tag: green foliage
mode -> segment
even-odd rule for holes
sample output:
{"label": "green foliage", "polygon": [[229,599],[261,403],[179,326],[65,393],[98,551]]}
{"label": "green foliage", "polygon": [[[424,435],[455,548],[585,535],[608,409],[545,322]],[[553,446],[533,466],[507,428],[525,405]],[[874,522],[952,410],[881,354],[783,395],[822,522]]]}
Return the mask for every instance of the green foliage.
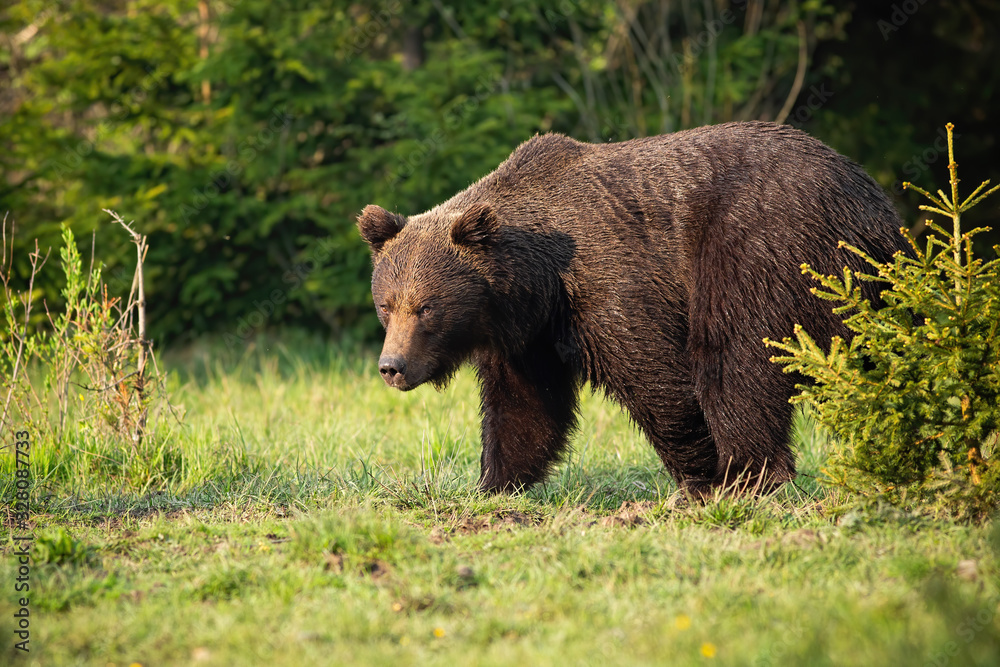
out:
{"label": "green foliage", "polygon": [[[745,4],[686,3],[676,10],[665,0],[628,4],[601,1],[484,3],[453,8],[436,1],[359,3],[343,0],[317,4],[307,0],[171,1],[134,0],[118,5],[92,0],[56,4],[18,0],[0,13],[3,31],[24,37],[0,43],[0,79],[9,78],[10,93],[0,103],[0,212],[10,209],[22,244],[40,237],[42,249],[57,245],[63,222],[81,239],[97,230],[97,254],[108,266],[104,276],[115,292],[128,289],[129,241],[95,223],[94,212],[104,208],[130,211],[150,240],[147,279],[151,337],[161,341],[212,331],[227,334],[230,347],[245,347],[256,331],[287,323],[322,327],[337,335],[371,339],[379,328],[370,303],[368,251],[354,229],[354,218],[368,202],[408,214],[428,209],[492,170],[519,144],[537,132],[558,131],[594,141],[614,140],[736,118],[775,117],[792,89],[799,57],[798,22],[810,28],[809,48],[834,37],[831,2],[777,3],[749,19]],[[60,300],[55,280],[44,275],[38,287],[51,306]],[[16,277],[26,281],[30,268],[18,258]]]}
{"label": "green foliage", "polygon": [[[170,481],[182,464],[177,450],[152,427],[167,407],[161,377],[137,321],[143,317],[137,290],[139,271],[132,291],[126,298],[111,296],[99,262],[86,271],[72,231],[64,226],[59,253],[63,275],[61,309],[46,309],[46,327],[29,328],[31,294],[14,291],[9,273],[13,248],[0,266],[0,292],[4,300],[3,336],[0,346],[0,432],[27,430],[34,444],[62,450],[66,441],[78,441],[73,454],[65,453],[64,461],[81,455],[88,471],[118,483],[141,488]],[[31,284],[45,266],[33,252]]]}
{"label": "green foliage", "polygon": [[[932,222],[923,249],[904,231],[914,250],[911,257],[898,252],[891,262],[879,263],[856,248],[844,245],[871,263],[871,273],[854,273],[846,268],[842,277],[820,275],[805,264],[802,269],[821,283],[822,289],[812,289],[819,298],[837,303],[834,312],[845,316],[845,324],[854,334],[849,343],[834,337],[827,352],[800,326],[795,327],[796,339],[768,343],[788,353],[772,359],[813,380],[793,401],[810,403],[820,421],[839,437],[845,448],[835,455],[830,473],[834,481],[865,493],[886,492],[897,501],[928,496],[942,498],[951,511],[980,515],[995,507],[1000,480],[996,441],[1000,425],[1000,259],[985,261],[973,255],[973,238],[984,229],[961,232],[960,216],[998,188],[983,193],[988,181],[963,201],[958,199],[958,181],[949,125],[948,130],[952,196],[939,191],[936,197],[918,189],[934,203],[924,209],[953,219],[952,233]],[[857,281],[882,282],[884,307],[877,309],[862,297]]]}
{"label": "green foliage", "polygon": [[59,566],[70,565],[87,565],[96,558],[96,550],[82,541],[74,538],[65,528],[59,527],[53,531],[40,535],[33,545],[32,554],[34,562],[42,564],[50,564]]}

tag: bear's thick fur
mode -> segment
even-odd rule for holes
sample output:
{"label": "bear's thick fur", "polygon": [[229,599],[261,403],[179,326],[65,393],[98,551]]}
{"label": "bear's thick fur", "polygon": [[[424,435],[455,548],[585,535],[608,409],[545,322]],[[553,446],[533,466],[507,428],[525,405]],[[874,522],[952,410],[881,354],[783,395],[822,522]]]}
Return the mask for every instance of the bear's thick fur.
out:
{"label": "bear's thick fur", "polygon": [[[587,144],[556,134],[535,137],[521,145],[496,171],[426,213],[406,218],[370,204],[359,217],[359,230],[373,252],[372,296],[387,334],[379,368],[388,385],[407,391],[425,382],[444,384],[463,361],[472,361],[481,382],[482,418],[481,488],[490,491],[522,489],[543,478],[560,456],[576,426],[577,394],[586,380],[618,401],[649,439],[668,470],[686,489],[698,495],[740,478],[764,490],[794,477],[794,458],[788,443],[795,377],[784,374],[761,339],[787,337],[798,322],[819,341],[850,334],[829,305],[810,294],[811,280],[799,270],[803,262],[828,275],[866,267],[858,257],[837,245],[844,240],[882,261],[903,249],[899,217],[884,192],[863,169],[814,138],[788,126],[753,122],[718,125],[619,143]],[[867,298],[878,300],[878,285],[864,283]]]}

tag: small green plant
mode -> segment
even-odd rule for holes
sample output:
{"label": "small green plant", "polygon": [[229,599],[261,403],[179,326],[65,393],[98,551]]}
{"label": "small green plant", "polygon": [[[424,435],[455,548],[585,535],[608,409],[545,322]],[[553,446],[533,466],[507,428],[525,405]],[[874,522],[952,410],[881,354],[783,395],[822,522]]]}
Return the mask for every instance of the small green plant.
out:
{"label": "small green plant", "polygon": [[[26,290],[17,290],[13,276],[14,249],[7,245],[7,225],[3,226],[3,253],[0,265],[0,293],[3,316],[0,331],[0,434],[15,429],[31,432],[33,441],[61,453],[66,446],[88,457],[110,477],[130,480],[142,487],[165,476],[152,469],[153,463],[174,466],[176,457],[152,436],[149,422],[151,410],[166,406],[162,376],[156,368],[146,331],[143,262],[147,248],[145,237],[137,233],[115,213],[107,211],[131,236],[137,247],[137,265],[130,292],[126,297],[113,296],[102,279],[101,265],[92,258],[87,270],[70,227],[63,227],[59,258],[66,283],[61,292],[63,308],[51,310],[46,302],[34,303],[33,285],[48,256],[36,247],[29,256],[31,272]],[[44,311],[44,319],[33,317],[40,310]]]}
{"label": "small green plant", "polygon": [[[839,437],[843,447],[835,451],[826,473],[836,483],[868,495],[883,495],[898,502],[937,499],[951,514],[982,515],[995,506],[1000,482],[1000,465],[996,463],[997,433],[1000,428],[1000,259],[986,261],[973,255],[972,239],[986,228],[961,231],[961,215],[998,189],[985,182],[963,201],[959,199],[951,126],[947,125],[951,196],[939,190],[935,196],[906,182],[933,203],[919,208],[953,219],[951,233],[933,221],[923,249],[905,230],[901,230],[913,248],[913,256],[898,252],[891,262],[879,263],[852,245],[841,244],[871,263],[872,273],[855,273],[845,268],[843,277],[820,275],[805,264],[802,269],[823,286],[812,290],[819,298],[838,303],[833,312],[846,315],[845,324],[855,334],[849,343],[835,337],[827,352],[797,325],[794,339],[765,342],[788,353],[771,359],[813,380],[793,401],[810,403],[822,424]],[[884,307],[876,310],[862,295],[856,281],[883,282]]]}
{"label": "small green plant", "polygon": [[53,532],[39,536],[33,547],[33,558],[36,563],[60,566],[69,565],[77,566],[86,565],[93,561],[96,556],[96,550],[82,541],[74,538],[64,527],[60,527]]}

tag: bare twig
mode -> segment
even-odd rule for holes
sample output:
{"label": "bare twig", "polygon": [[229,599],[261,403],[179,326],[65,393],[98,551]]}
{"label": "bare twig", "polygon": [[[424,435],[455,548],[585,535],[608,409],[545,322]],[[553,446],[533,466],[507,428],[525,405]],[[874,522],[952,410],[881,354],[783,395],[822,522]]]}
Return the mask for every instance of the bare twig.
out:
{"label": "bare twig", "polygon": [[137,291],[137,300],[133,303],[131,293],[127,309],[131,310],[134,304],[137,313],[138,335],[138,357],[135,386],[138,400],[141,410],[134,436],[134,442],[137,447],[141,444],[144,434],[149,409],[145,405],[146,392],[145,381],[145,370],[147,355],[148,340],[146,336],[146,328],[145,299],[143,273],[143,261],[145,257],[147,246],[147,240],[145,236],[138,233],[116,213],[107,209],[103,209],[119,224],[129,233],[137,247],[137,264],[132,287]]}
{"label": "bare twig", "polygon": [[[205,0],[199,0],[198,4],[199,16],[198,36],[199,44],[199,58],[203,61],[207,60],[209,56],[209,40],[210,26],[209,3]],[[211,104],[211,84],[210,80],[206,78],[201,81],[201,94],[203,103],[207,104]]]}
{"label": "bare twig", "polygon": [[116,379],[102,387],[94,387],[85,385],[71,380],[69,383],[86,391],[90,391],[102,393],[115,388],[122,382],[130,378],[138,375],[138,371],[134,371]]}
{"label": "bare twig", "polygon": [[[708,62],[705,87],[703,109],[703,124],[707,125],[711,123],[713,115],[717,61],[717,49],[716,40],[714,37],[708,41]],[[704,20],[707,26],[712,20],[712,4],[710,0],[704,0]]]}
{"label": "bare twig", "polygon": [[782,108],[776,117],[774,122],[778,124],[782,124],[791,112],[794,104],[797,99],[803,84],[808,62],[807,41],[806,29],[804,22],[799,21],[797,25],[798,29],[799,43],[799,48],[798,67],[792,88]]}

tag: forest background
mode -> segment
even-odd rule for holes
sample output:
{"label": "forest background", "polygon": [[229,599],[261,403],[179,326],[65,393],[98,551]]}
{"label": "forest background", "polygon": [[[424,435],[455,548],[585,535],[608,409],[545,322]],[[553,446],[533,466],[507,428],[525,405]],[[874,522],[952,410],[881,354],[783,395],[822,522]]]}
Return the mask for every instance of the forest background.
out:
{"label": "forest background", "polygon": [[[15,225],[14,279],[28,279],[28,250],[38,238],[42,249],[59,247],[61,225],[70,225],[85,257],[94,251],[114,292],[128,294],[135,258],[130,239],[101,209],[116,209],[150,240],[145,269],[150,335],[158,346],[183,343],[206,333],[221,335],[232,348],[265,331],[291,326],[320,330],[339,340],[375,340],[379,327],[369,300],[369,253],[353,227],[356,214],[369,202],[409,215],[428,209],[494,169],[516,146],[536,133],[561,132],[585,141],[617,141],[725,121],[758,119],[790,123],[818,137],[865,167],[892,195],[909,226],[919,233],[918,198],[900,187],[905,179],[932,191],[946,185],[944,123],[955,122],[963,172],[997,182],[998,40],[1000,6],[989,0],[944,3],[906,2],[587,0],[451,3],[440,0],[361,2],[290,0],[18,0],[0,10],[0,209]],[[60,271],[46,271],[36,282],[34,316],[39,324],[60,301]],[[996,206],[985,206],[968,221],[1000,228]],[[996,233],[978,250],[990,257]]]}

